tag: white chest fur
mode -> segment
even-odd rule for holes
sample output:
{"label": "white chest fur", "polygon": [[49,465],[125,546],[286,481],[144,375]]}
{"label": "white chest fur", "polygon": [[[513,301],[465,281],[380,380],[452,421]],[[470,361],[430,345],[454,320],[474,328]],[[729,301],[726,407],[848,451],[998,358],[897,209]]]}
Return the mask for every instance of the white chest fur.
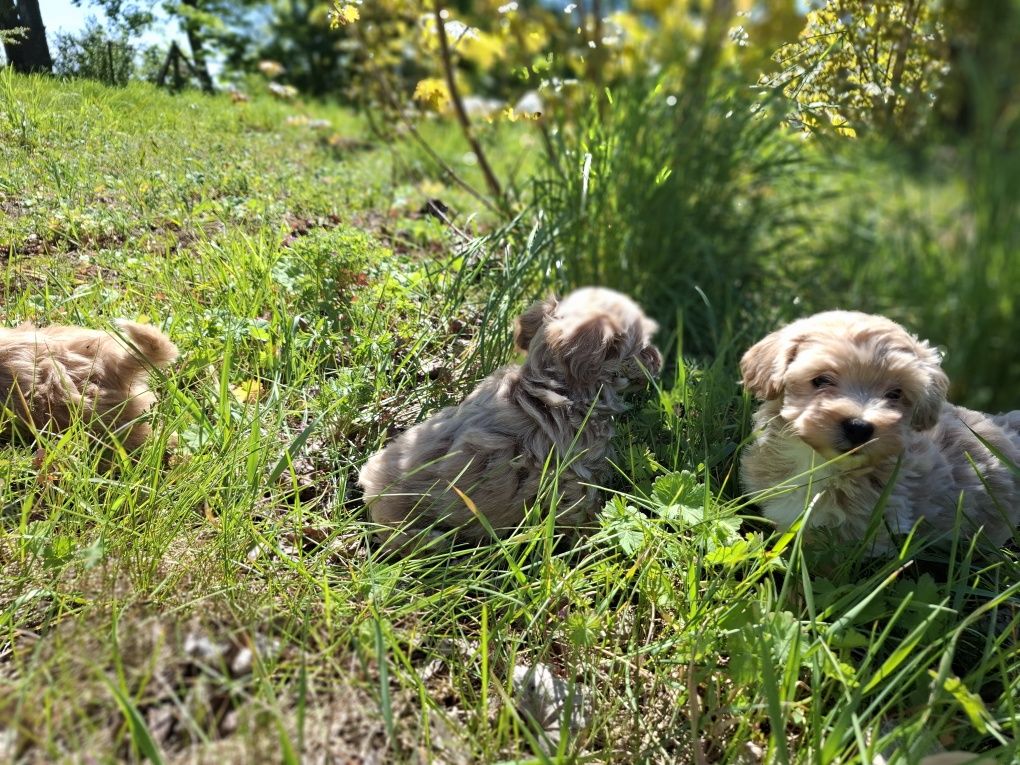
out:
{"label": "white chest fur", "polygon": [[773,490],[767,492],[759,501],[763,506],[766,516],[782,530],[788,529],[804,512],[810,510],[808,526],[832,526],[841,524],[845,519],[845,513],[833,500],[831,494],[838,486],[841,467],[828,462],[800,439],[778,437],[772,445],[779,459],[786,469],[781,480],[775,482]]}

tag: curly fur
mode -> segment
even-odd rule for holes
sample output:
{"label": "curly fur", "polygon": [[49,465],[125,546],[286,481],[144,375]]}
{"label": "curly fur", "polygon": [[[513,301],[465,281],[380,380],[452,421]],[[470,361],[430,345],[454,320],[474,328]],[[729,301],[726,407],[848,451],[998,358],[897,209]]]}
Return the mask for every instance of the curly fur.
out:
{"label": "curly fur", "polygon": [[15,417],[13,428],[29,434],[62,432],[80,418],[100,437],[112,433],[128,451],[138,448],[151,432],[150,426],[140,419],[156,400],[145,380],[148,368],[163,368],[176,359],[178,350],[171,341],[154,327],[119,319],[115,333],[74,326],[53,326],[38,328],[28,324],[13,328],[0,328],[0,404]]}
{"label": "curly fur", "polygon": [[967,537],[982,529],[989,540],[999,545],[1013,536],[1020,514],[1020,478],[980,440],[984,440],[1014,465],[1020,464],[1020,411],[998,415],[983,414],[946,403],[948,379],[940,366],[940,353],[887,318],[855,312],[829,311],[796,321],[761,340],[744,355],[741,366],[744,387],[764,402],[755,414],[756,439],[742,455],[741,474],[745,489],[758,494],[765,515],[785,530],[810,506],[807,530],[829,529],[842,539],[860,540],[865,537],[883,492],[895,474],[875,542],[877,551],[888,548],[894,535],[907,533],[920,522],[920,533],[944,534],[955,527],[958,503],[962,508],[962,531]]}
{"label": "curly fur", "polygon": [[369,459],[358,475],[372,519],[380,525],[400,528],[381,532],[393,544],[406,545],[424,529],[458,529],[458,539],[479,542],[488,538],[487,531],[474,515],[472,504],[498,534],[507,534],[520,524],[527,508],[537,500],[547,461],[555,470],[559,465],[557,522],[568,529],[586,525],[597,508],[597,485],[606,477],[613,416],[625,409],[621,393],[659,373],[662,354],[650,343],[657,326],[625,295],[603,288],[583,288],[561,300],[550,299],[534,305],[517,320],[514,335],[516,347],[527,354],[523,364],[504,367],[482,381],[460,405],[448,408],[405,432]]}

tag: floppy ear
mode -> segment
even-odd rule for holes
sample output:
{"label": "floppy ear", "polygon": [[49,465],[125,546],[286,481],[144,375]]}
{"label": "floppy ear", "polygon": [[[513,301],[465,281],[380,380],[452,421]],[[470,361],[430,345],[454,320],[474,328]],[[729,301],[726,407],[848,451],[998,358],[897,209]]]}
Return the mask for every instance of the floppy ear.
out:
{"label": "floppy ear", "polygon": [[936,425],[947,396],[949,384],[948,377],[940,366],[941,359],[938,351],[930,347],[927,343],[921,342],[918,353],[927,373],[927,382],[920,396],[914,405],[911,420],[911,428],[920,431],[930,429]]}
{"label": "floppy ear", "polygon": [[776,399],[782,394],[785,371],[796,356],[801,338],[792,336],[786,329],[781,329],[767,336],[749,349],[742,358],[740,364],[743,386],[759,399],[767,401]]}
{"label": "floppy ear", "polygon": [[548,346],[553,353],[560,358],[572,383],[579,384],[589,384],[597,381],[604,365],[620,336],[620,329],[610,316],[602,314],[577,322],[569,322],[559,321],[550,326],[547,335]]}
{"label": "floppy ear", "polygon": [[536,303],[529,308],[515,321],[514,336],[515,347],[522,352],[527,352],[531,342],[540,329],[546,318],[550,316],[558,304],[556,297],[551,297]]}

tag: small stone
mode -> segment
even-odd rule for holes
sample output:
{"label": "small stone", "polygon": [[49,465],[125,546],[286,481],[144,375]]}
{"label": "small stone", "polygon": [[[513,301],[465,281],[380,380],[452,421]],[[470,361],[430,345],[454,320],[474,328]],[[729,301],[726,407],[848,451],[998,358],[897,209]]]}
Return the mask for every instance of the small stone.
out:
{"label": "small stone", "polygon": [[251,672],[253,665],[254,653],[249,647],[242,647],[237,653],[230,665],[230,672],[236,677],[248,674]]}
{"label": "small stone", "polygon": [[204,636],[191,633],[184,639],[183,650],[187,656],[209,663],[217,663],[221,661],[227,650],[227,646],[223,644],[215,642]]}
{"label": "small stone", "polygon": [[549,733],[560,734],[566,732],[575,735],[583,731],[591,722],[592,711],[589,691],[583,684],[571,682],[556,677],[547,665],[540,663],[533,666],[518,664],[513,669],[513,682],[518,709],[523,714],[530,717]]}

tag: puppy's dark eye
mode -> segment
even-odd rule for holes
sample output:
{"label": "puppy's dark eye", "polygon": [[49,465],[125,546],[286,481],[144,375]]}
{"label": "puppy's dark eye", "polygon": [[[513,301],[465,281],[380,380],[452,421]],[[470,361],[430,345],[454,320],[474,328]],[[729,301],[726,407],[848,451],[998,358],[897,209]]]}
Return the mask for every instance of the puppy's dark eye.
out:
{"label": "puppy's dark eye", "polygon": [[818,389],[828,387],[835,385],[835,381],[831,376],[825,375],[820,375],[811,381],[814,388]]}
{"label": "puppy's dark eye", "polygon": [[901,389],[897,388],[889,391],[885,394],[885,398],[889,400],[900,400],[903,394]]}

